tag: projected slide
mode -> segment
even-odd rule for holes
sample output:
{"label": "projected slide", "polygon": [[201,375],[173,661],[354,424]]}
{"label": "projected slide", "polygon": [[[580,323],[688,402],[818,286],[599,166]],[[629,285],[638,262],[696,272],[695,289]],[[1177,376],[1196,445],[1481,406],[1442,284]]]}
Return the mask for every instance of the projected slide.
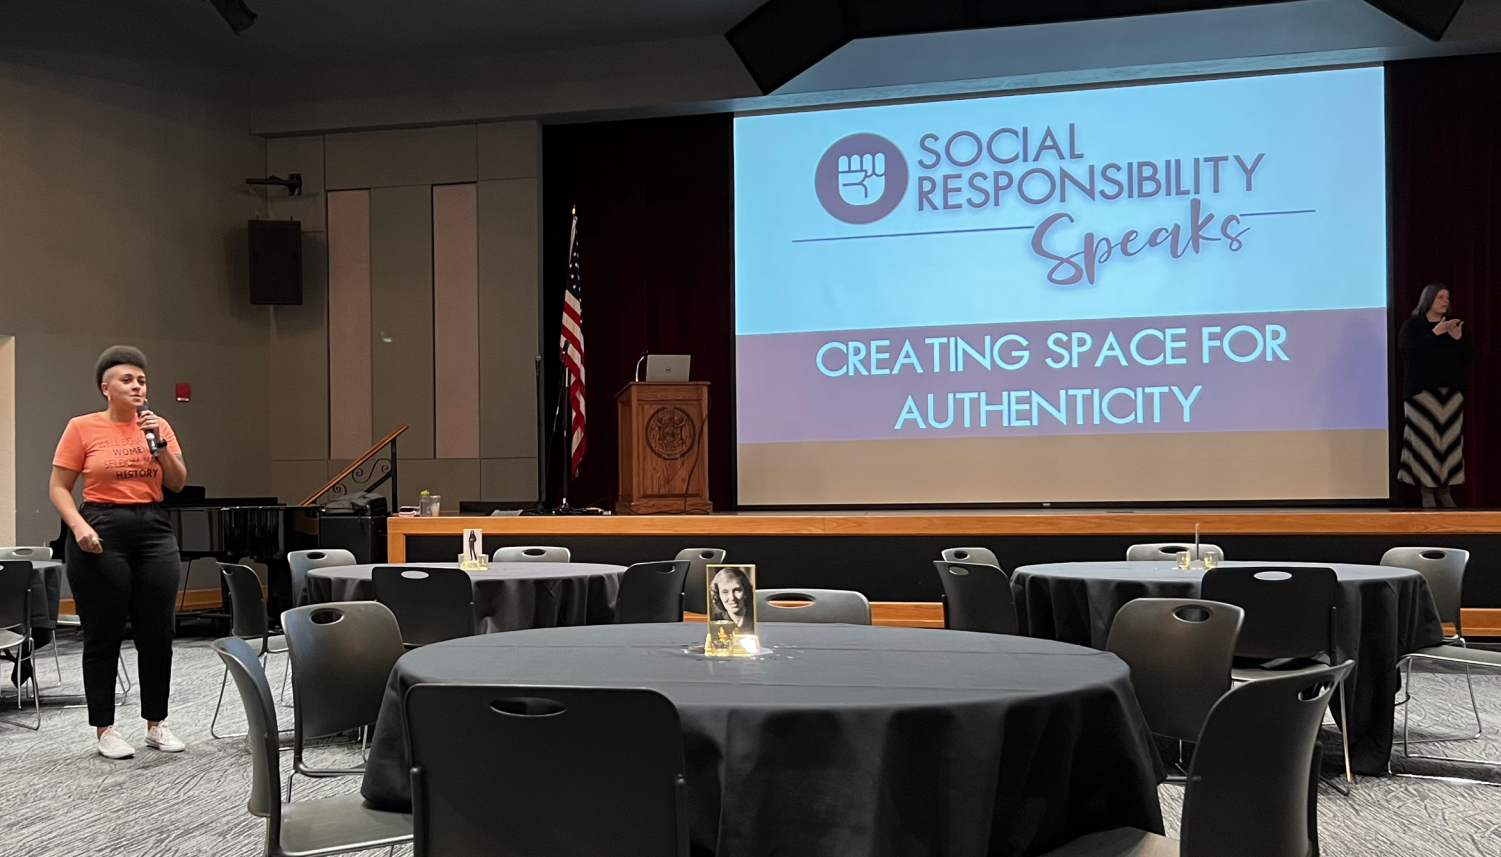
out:
{"label": "projected slide", "polygon": [[1382,70],[1355,69],[743,117],[735,119],[736,358],[739,501],[745,505],[1322,499],[1387,496],[1386,200]]}

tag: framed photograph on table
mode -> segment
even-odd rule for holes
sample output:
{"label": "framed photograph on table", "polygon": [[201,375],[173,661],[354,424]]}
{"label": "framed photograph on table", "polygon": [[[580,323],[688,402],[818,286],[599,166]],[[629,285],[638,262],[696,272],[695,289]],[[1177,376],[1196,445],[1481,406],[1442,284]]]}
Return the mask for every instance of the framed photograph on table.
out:
{"label": "framed photograph on table", "polygon": [[760,652],[757,634],[755,602],[755,565],[709,565],[706,569],[707,610],[709,631],[705,652],[712,654],[754,654]]}

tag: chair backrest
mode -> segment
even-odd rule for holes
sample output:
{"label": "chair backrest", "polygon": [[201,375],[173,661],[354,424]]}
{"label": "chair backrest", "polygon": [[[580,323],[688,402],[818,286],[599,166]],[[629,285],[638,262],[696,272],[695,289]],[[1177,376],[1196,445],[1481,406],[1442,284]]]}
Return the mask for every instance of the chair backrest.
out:
{"label": "chair backrest", "polygon": [[1457,634],[1462,635],[1462,600],[1464,575],[1470,554],[1466,550],[1430,547],[1396,547],[1386,552],[1379,563],[1384,566],[1406,568],[1418,571],[1425,578],[1442,622],[1455,625]]}
{"label": "chair backrest", "polygon": [[29,625],[30,613],[30,604],[29,591],[34,570],[30,561],[14,560],[0,561],[0,629],[20,627]]}
{"label": "chair backrest", "polygon": [[[419,857],[471,857],[475,855],[590,855],[594,857],[636,857],[640,855],[688,855],[686,815],[683,810],[684,762],[679,716],[671,701],[654,690],[623,688],[570,688],[419,684],[409,688],[404,701],[404,721],[410,750],[415,854]],[[516,784],[498,798],[495,783]]]}
{"label": "chair backrest", "polygon": [[691,563],[687,559],[634,564],[626,569],[620,580],[615,612],[617,624],[682,622],[683,616],[683,584]]}
{"label": "chair backrest", "polygon": [[384,567],[374,568],[372,575],[376,600],[389,608],[396,617],[403,640],[409,647],[474,635],[473,585],[469,574],[457,568]]}
{"label": "chair backrest", "polygon": [[[777,622],[838,623],[861,625],[871,625],[871,607],[865,595],[857,591],[824,589],[763,589],[756,592],[758,622]],[[782,606],[771,604],[773,600],[787,602],[797,602],[796,606]]]}
{"label": "chair backrest", "polygon": [[990,565],[999,567],[1000,565],[996,555],[991,549],[983,547],[961,547],[942,550],[942,560],[950,562],[963,562]]}
{"label": "chair backrest", "polygon": [[306,739],[337,734],[375,723],[392,669],[405,650],[396,616],[383,604],[368,601],[326,603],[301,607],[284,612],[281,619],[291,659],[294,694],[295,743],[299,751]]}
{"label": "chair backrest", "polygon": [[999,567],[987,564],[935,561],[934,565],[940,578],[944,592],[944,614],[945,628],[959,630],[1006,634],[1016,634],[1019,628],[1014,600],[1009,578]]}
{"label": "chair backrest", "polygon": [[706,580],[707,574],[707,566],[711,564],[723,564],[726,556],[726,550],[717,548],[688,548],[678,552],[675,559],[690,561],[689,570],[684,580],[684,607],[687,611],[695,613],[706,613],[708,596]]}
{"label": "chair backrest", "polygon": [[1157,734],[1184,741],[1196,741],[1210,709],[1229,690],[1237,639],[1244,613],[1239,606],[1217,602],[1187,599],[1141,598],[1126,602],[1114,617],[1106,648],[1130,666],[1133,687],[1150,729]]}
{"label": "chair backrest", "polygon": [[274,699],[257,653],[247,642],[237,637],[228,637],[216,641],[210,646],[223,662],[239,693],[248,721],[246,744],[252,759],[252,785],[247,807],[251,814],[269,819],[270,824],[268,835],[274,841],[279,840],[282,804],[279,786],[278,729]]}
{"label": "chair backrest", "polygon": [[1178,552],[1190,553],[1190,559],[1203,559],[1207,556],[1212,556],[1216,562],[1222,562],[1226,559],[1223,550],[1217,545],[1202,543],[1198,546],[1197,556],[1192,542],[1173,542],[1169,543],[1150,543],[1133,545],[1128,548],[1126,558],[1128,562],[1147,561],[1176,560]]}
{"label": "chair backrest", "polygon": [[1238,605],[1245,611],[1238,639],[1236,653],[1238,657],[1264,659],[1308,657],[1325,653],[1334,656],[1335,607],[1338,587],[1336,572],[1330,568],[1289,566],[1237,567],[1221,566],[1204,572],[1200,593],[1203,599]]}
{"label": "chair backrest", "polygon": [[304,603],[307,572],[313,569],[332,566],[346,566],[356,564],[356,559],[352,552],[342,549],[320,549],[301,550],[288,553],[287,558],[290,569],[293,591],[294,606],[299,606]]}
{"label": "chair backrest", "polygon": [[260,579],[253,569],[247,566],[220,562],[219,567],[226,583],[231,602],[232,632],[236,637],[248,640],[264,640],[268,633],[268,621],[266,605]]}
{"label": "chair backrest", "polygon": [[17,560],[40,561],[51,560],[53,556],[52,547],[15,546],[13,547],[0,547],[0,560]]}
{"label": "chair backrest", "polygon": [[571,562],[571,552],[567,547],[547,546],[517,546],[498,548],[493,555],[493,560],[499,562]]}
{"label": "chair backrest", "polygon": [[1310,767],[1322,716],[1327,709],[1330,695],[1354,665],[1350,660],[1337,666],[1245,683],[1229,691],[1209,712],[1190,766],[1182,807],[1181,857],[1306,857],[1310,853],[1309,808]]}

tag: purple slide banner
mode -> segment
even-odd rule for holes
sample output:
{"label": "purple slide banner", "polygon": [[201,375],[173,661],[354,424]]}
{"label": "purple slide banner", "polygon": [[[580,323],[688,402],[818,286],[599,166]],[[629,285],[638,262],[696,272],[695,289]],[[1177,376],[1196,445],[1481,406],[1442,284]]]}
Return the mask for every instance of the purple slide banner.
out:
{"label": "purple slide banner", "polygon": [[1363,429],[1387,427],[1387,310],[1355,309],[965,325],[748,335],[736,337],[738,443],[759,443],[982,436]]}

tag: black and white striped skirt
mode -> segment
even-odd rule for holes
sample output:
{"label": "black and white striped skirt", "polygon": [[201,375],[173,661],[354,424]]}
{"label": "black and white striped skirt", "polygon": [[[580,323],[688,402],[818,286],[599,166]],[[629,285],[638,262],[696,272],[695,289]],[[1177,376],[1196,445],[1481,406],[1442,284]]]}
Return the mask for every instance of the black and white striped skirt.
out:
{"label": "black and white striped skirt", "polygon": [[1463,483],[1465,479],[1463,456],[1463,392],[1449,388],[1423,391],[1404,402],[1405,423],[1403,448],[1398,474],[1400,481],[1426,488],[1440,488]]}

